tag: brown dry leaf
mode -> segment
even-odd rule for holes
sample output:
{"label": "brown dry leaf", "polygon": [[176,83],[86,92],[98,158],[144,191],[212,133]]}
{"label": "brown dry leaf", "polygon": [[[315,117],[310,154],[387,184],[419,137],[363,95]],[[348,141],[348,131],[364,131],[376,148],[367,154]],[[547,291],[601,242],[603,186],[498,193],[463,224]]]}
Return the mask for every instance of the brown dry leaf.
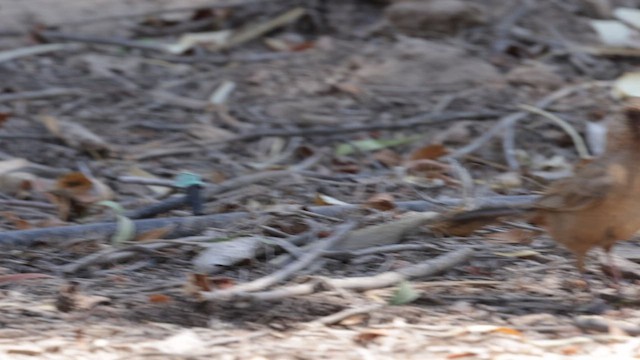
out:
{"label": "brown dry leaf", "polygon": [[383,149],[378,151],[373,154],[373,159],[379,162],[388,167],[394,167],[399,165],[402,163],[402,159],[400,155],[396,152],[391,149]]}
{"label": "brown dry leaf", "polygon": [[497,327],[493,332],[504,334],[517,336],[519,337],[523,337],[524,335],[523,333],[518,330],[512,328],[504,327]]}
{"label": "brown dry leaf", "polygon": [[487,238],[500,241],[500,242],[518,244],[526,244],[530,243],[533,236],[535,235],[533,231],[528,230],[524,229],[509,229],[508,231],[492,233],[486,236]]}
{"label": "brown dry leaf", "polygon": [[152,303],[162,303],[162,304],[171,302],[172,301],[172,297],[162,294],[150,294],[148,297],[149,302]]}
{"label": "brown dry leaf", "polygon": [[354,341],[359,344],[361,345],[365,345],[380,337],[385,336],[389,335],[388,334],[385,330],[381,329],[372,329],[364,331],[363,331],[359,333],[354,337]]}
{"label": "brown dry leaf", "polygon": [[580,352],[581,348],[577,346],[567,346],[560,349],[560,351],[563,355],[570,356],[576,355]]}
{"label": "brown dry leaf", "polygon": [[344,326],[354,326],[363,324],[369,316],[365,314],[354,314],[356,315],[349,316],[339,322],[338,324]]}
{"label": "brown dry leaf", "polygon": [[231,288],[235,286],[236,284],[235,280],[231,278],[227,277],[219,276],[209,277],[209,282],[215,290],[216,289],[222,290]]}
{"label": "brown dry leaf", "polygon": [[41,116],[40,120],[50,133],[57,137],[70,146],[79,150],[85,151],[94,155],[107,155],[112,152],[111,146],[103,139],[82,125],[75,123],[58,119],[52,116]]}
{"label": "brown dry leaf", "polygon": [[185,287],[185,291],[189,294],[199,293],[200,291],[207,292],[213,290],[208,280],[208,275],[196,273],[191,273],[193,274],[189,274],[188,281]]}
{"label": "brown dry leaf", "polygon": [[381,194],[376,194],[371,197],[365,202],[364,206],[370,208],[382,211],[387,211],[392,210],[396,208],[393,195],[389,193],[379,193]]}
{"label": "brown dry leaf", "polygon": [[495,222],[495,220],[491,219],[490,220],[484,219],[470,219],[472,220],[451,222],[446,220],[435,223],[429,226],[431,231],[437,234],[451,236],[466,237],[472,235],[476,231],[484,227],[485,226]]}
{"label": "brown dry leaf", "polygon": [[59,291],[56,301],[56,308],[62,312],[68,312],[76,310],[90,310],[100,304],[108,303],[110,299],[106,297],[102,296],[85,295],[79,292],[79,287],[77,283],[71,282],[62,287]]}
{"label": "brown dry leaf", "polygon": [[8,119],[9,119],[12,114],[10,113],[4,112],[0,112],[0,126],[1,128]]}
{"label": "brown dry leaf", "polygon": [[405,166],[409,174],[422,173],[440,173],[451,170],[450,169],[449,165],[440,162],[435,160],[425,159],[418,160],[414,160],[406,162]]}
{"label": "brown dry leaf", "polygon": [[348,82],[342,82],[334,85],[334,86],[337,90],[350,95],[356,96],[360,95],[364,92],[363,88],[358,85],[354,83]]}
{"label": "brown dry leaf", "polygon": [[81,172],[72,172],[58,178],[54,189],[52,192],[58,195],[65,196],[76,202],[88,205],[101,201],[113,199],[114,194],[108,186],[102,182],[94,178],[90,178]]}
{"label": "brown dry leaf", "polygon": [[478,354],[473,352],[464,352],[460,353],[457,353],[448,355],[447,358],[448,359],[454,359],[469,358],[478,356]]}
{"label": "brown dry leaf", "polygon": [[423,159],[433,160],[441,157],[448,154],[448,150],[441,144],[431,144],[418,149],[413,152],[410,156],[410,160],[425,160]]}
{"label": "brown dry leaf", "polygon": [[14,225],[15,229],[22,230],[24,230],[33,228],[33,226],[27,221],[21,218],[17,215],[11,212],[7,211],[3,212],[1,212],[0,215],[10,221]]}
{"label": "brown dry leaf", "polygon": [[228,179],[227,175],[223,172],[219,170],[213,170],[209,176],[209,180],[214,184],[219,184]]}
{"label": "brown dry leaf", "polygon": [[215,276],[213,277],[205,274],[197,273],[189,274],[188,280],[184,288],[185,293],[192,296],[198,297],[201,292],[208,292],[217,289],[222,290],[231,288],[236,285],[235,280],[227,277],[219,276]]}
{"label": "brown dry leaf", "polygon": [[150,230],[146,232],[144,232],[136,236],[135,240],[138,241],[146,241],[153,240],[162,239],[167,235],[173,230],[171,227],[161,227],[163,228],[158,228]]}
{"label": "brown dry leaf", "polygon": [[58,216],[63,220],[67,220],[76,215],[80,215],[84,213],[88,207],[100,201],[113,199],[114,195],[110,188],[105,184],[94,178],[90,178],[80,172],[72,172],[58,178],[54,187],[46,195],[52,203],[56,204],[58,208]]}

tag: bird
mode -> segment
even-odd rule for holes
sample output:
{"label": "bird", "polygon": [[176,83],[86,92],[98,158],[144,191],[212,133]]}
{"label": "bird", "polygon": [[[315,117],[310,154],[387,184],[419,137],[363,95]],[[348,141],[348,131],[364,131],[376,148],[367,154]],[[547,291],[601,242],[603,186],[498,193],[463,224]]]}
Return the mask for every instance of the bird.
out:
{"label": "bird", "polygon": [[550,185],[535,202],[516,208],[498,208],[480,209],[454,214],[448,221],[447,227],[451,228],[458,224],[464,223],[487,224],[491,222],[487,220],[515,214],[526,214],[541,221],[543,227],[555,241],[563,245],[574,254],[577,269],[585,279],[585,258],[590,250],[597,247],[604,249],[614,283],[618,284],[621,278],[620,270],[613,264],[611,250],[616,242],[630,239],[640,228],[640,98],[635,98],[628,101],[609,122],[605,151],[600,156],[585,164],[577,167],[572,176],[558,180]]}

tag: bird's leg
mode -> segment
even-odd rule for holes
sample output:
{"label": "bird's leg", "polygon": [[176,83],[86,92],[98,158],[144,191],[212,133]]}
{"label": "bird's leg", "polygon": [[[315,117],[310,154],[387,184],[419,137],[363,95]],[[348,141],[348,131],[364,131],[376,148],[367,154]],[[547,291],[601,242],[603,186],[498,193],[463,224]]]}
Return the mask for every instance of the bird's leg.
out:
{"label": "bird's leg", "polygon": [[585,268],[584,263],[585,265],[585,259],[586,253],[582,252],[575,252],[576,264],[575,262],[576,267],[580,274],[581,278],[584,282],[586,287],[586,290],[590,292],[591,288],[589,280],[586,275]]}
{"label": "bird's leg", "polygon": [[622,279],[622,275],[619,268],[615,265],[613,258],[611,254],[612,245],[604,245],[603,248],[605,252],[607,265],[609,267],[611,274],[611,280],[612,278],[614,284],[618,287]]}

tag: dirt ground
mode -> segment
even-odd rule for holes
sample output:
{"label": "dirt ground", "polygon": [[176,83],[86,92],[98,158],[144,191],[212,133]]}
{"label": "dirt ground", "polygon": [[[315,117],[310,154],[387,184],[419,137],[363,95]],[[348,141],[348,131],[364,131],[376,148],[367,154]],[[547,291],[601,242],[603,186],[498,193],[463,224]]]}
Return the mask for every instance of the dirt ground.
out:
{"label": "dirt ground", "polygon": [[[0,28],[0,239],[0,359],[580,359],[610,357],[629,359],[640,357],[639,320],[640,249],[634,241],[617,244],[614,254],[625,278],[619,289],[613,287],[600,253],[594,250],[587,260],[587,283],[578,275],[570,253],[532,225],[515,220],[474,231],[438,229],[410,219],[407,208],[441,212],[497,201],[513,201],[540,193],[549,182],[567,175],[584,151],[565,129],[545,117],[522,110],[523,103],[556,115],[580,138],[588,137],[587,128],[611,117],[621,102],[611,95],[612,81],[637,68],[637,55],[606,52],[589,21],[611,18],[610,8],[640,6],[640,1],[497,1],[258,0],[214,2],[209,6],[158,11],[141,6],[136,12],[75,10],[73,1],[58,1],[56,19],[38,16],[37,9],[12,8],[12,28]],[[181,35],[210,32],[205,41],[187,44]],[[202,183],[179,182],[175,178],[191,174],[200,175]],[[497,126],[514,113],[518,120],[503,128]],[[0,0],[0,12],[13,2]]]}

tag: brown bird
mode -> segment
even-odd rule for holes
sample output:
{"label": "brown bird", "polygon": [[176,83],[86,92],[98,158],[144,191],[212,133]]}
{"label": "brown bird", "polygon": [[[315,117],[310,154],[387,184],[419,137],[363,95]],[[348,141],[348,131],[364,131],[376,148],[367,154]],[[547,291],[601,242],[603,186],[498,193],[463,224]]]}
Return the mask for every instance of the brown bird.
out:
{"label": "brown bird", "polygon": [[[475,210],[478,217],[474,218],[474,211],[454,215],[453,219],[476,221],[482,218],[494,218],[524,211],[530,213],[542,221],[551,236],[575,254],[577,269],[584,275],[584,263],[586,254],[594,247],[602,247],[606,253],[615,283],[620,279],[620,272],[613,264],[610,253],[612,246],[618,241],[630,239],[640,228],[640,98],[636,98],[628,103],[609,125],[606,150],[600,157],[576,169],[573,176],[555,182],[548,188],[537,202],[524,208],[516,209],[506,209],[502,214],[499,209]],[[448,225],[456,224],[455,220]]]}

